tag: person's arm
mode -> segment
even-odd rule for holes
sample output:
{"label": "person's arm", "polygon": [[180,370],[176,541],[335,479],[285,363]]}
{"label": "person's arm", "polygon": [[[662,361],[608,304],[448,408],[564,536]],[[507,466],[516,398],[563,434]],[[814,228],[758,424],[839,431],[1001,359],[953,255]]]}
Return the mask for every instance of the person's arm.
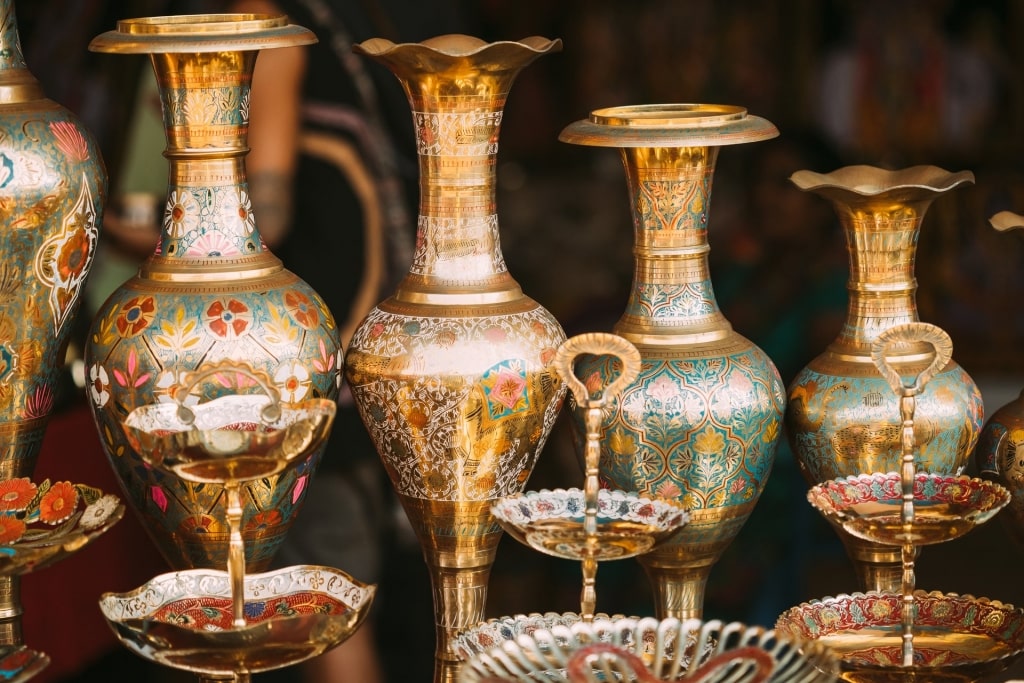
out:
{"label": "person's arm", "polygon": [[[250,151],[246,159],[246,168],[250,198],[260,234],[267,246],[273,248],[283,240],[291,226],[292,212],[292,181],[296,166],[301,116],[301,94],[307,59],[305,47],[261,50],[257,59],[250,96],[250,121],[248,137]],[[234,0],[229,7],[232,12],[267,14],[282,14],[280,8],[268,0]]]}

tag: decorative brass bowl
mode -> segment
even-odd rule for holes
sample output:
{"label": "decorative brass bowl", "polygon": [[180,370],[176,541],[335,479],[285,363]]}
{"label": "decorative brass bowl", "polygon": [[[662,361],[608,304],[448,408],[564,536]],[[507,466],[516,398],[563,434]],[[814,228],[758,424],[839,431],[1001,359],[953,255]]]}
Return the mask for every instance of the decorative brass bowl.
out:
{"label": "decorative brass bowl", "polygon": [[180,571],[159,575],[138,589],[124,594],[104,594],[100,601],[101,610],[117,637],[131,650],[146,659],[171,667],[210,676],[220,676],[262,672],[294,664],[319,655],[343,642],[354,633],[368,614],[376,587],[360,583],[339,570],[327,567],[301,565],[245,577],[245,626],[233,628],[231,583],[227,572],[202,569]]}
{"label": "decorative brass bowl", "polygon": [[815,600],[790,609],[778,618],[775,631],[785,636],[820,643],[832,649],[840,659],[840,679],[854,683],[882,683],[911,680],[927,681],[931,683],[965,683],[978,680],[1004,670],[1024,651],[1024,610],[993,600],[949,593],[916,591],[913,598],[916,612],[913,624],[913,666],[903,667],[903,649],[902,594],[883,592],[858,593]]}
{"label": "decorative brass bowl", "polygon": [[[716,621],[615,617],[595,618],[593,622],[555,623],[548,628],[539,628],[530,633],[523,632],[485,651],[475,653],[462,668],[458,683],[483,683],[489,679],[499,680],[560,682],[569,680],[565,670],[576,651],[595,643],[609,643],[638,656],[655,678],[667,681],[684,680],[712,657],[738,648],[753,647],[765,650],[774,661],[769,681],[800,681],[804,683],[823,683],[836,680],[839,670],[838,660],[826,647],[816,643],[807,643],[762,627]],[[596,670],[588,680],[601,680],[600,672]]]}
{"label": "decorative brass bowl", "polygon": [[48,666],[50,659],[48,655],[20,645],[6,645],[0,647],[0,679],[6,683],[21,683],[29,680]]}
{"label": "decorative brass bowl", "polygon": [[0,576],[20,575],[46,567],[80,550],[111,528],[124,514],[124,505],[118,497],[85,485],[45,480],[38,485],[27,478],[0,479]]}
{"label": "decorative brass bowl", "polygon": [[[556,627],[570,627],[583,621],[582,617],[579,613],[571,612],[562,613],[548,612],[504,616],[487,620],[459,634],[453,641],[454,650],[461,660],[467,661],[480,654],[509,641],[515,640],[522,635],[530,636],[538,630],[549,630]],[[623,614],[611,616],[601,613],[593,616],[593,623],[603,624],[625,618]]]}
{"label": "decorative brass bowl", "polygon": [[689,514],[681,504],[675,501],[645,498],[634,492],[600,490],[598,494],[597,532],[589,538],[584,529],[585,495],[582,489],[572,488],[528,492],[503,498],[492,506],[492,512],[500,525],[517,540],[541,552],[557,557],[574,560],[591,557],[597,560],[625,559],[647,552],[659,542],[669,537],[689,520]]}
{"label": "decorative brass bowl", "polygon": [[902,482],[900,472],[856,475],[828,481],[812,487],[808,493],[808,501],[825,517],[851,534],[867,541],[889,545],[927,545],[953,540],[990,519],[1010,501],[1010,493],[999,484],[975,478],[918,472],[914,477],[913,496],[913,521],[908,524],[902,520]]}

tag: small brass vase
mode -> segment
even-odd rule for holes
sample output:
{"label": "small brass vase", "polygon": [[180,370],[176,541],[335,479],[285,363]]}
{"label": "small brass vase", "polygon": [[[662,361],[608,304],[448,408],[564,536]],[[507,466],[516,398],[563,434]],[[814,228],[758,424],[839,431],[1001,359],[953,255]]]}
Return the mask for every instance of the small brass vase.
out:
{"label": "small brass vase", "polygon": [[[848,476],[898,471],[901,455],[899,400],[871,360],[871,345],[882,332],[898,325],[918,322],[914,268],[918,234],[927,209],[937,197],[974,179],[970,172],[951,173],[933,166],[919,166],[893,171],[867,166],[850,166],[825,174],[799,170],[791,179],[801,190],[814,192],[832,202],[844,230],[850,261],[848,316],[838,337],[794,378],[789,387],[786,415],[787,435],[803,475],[811,485]],[[917,441],[915,464],[918,471],[940,474],[961,474],[979,436],[983,415],[982,399],[975,382],[952,359],[930,381],[917,400],[915,433]],[[858,539],[836,528],[857,571],[863,590],[900,591],[902,575],[900,549]],[[914,375],[930,362],[930,346],[911,342],[895,345],[888,357],[901,374]]]}
{"label": "small brass vase", "polygon": [[[640,374],[606,411],[601,430],[601,476],[613,488],[679,501],[690,513],[690,522],[670,540],[639,558],[652,584],[658,618],[701,618],[707,579],[713,567],[749,517],[766,483],[773,463],[783,415],[784,389],[778,370],[762,350],[732,329],[715,301],[708,263],[708,212],[713,174],[720,146],[770,139],[778,134],[775,126],[740,107],[699,104],[669,104],[615,107],[593,111],[590,118],[569,125],[559,139],[574,144],[620,148],[626,174],[634,226],[635,269],[629,301],[613,332],[633,343],[643,358]],[[576,372],[588,386],[605,384],[619,370],[606,356],[577,362]],[[578,408],[573,412],[578,434],[583,432],[583,416]]]}
{"label": "small brass vase", "polygon": [[357,328],[346,357],[346,374],[357,406],[422,547],[432,580],[436,629],[435,681],[454,682],[461,665],[451,643],[457,634],[483,621],[489,575],[502,530],[489,509],[498,499],[522,491],[558,413],[565,389],[551,364],[566,335],[552,315],[525,294],[507,271],[500,248],[495,198],[495,167],[504,102],[517,72],[538,57],[560,48],[560,41],[533,36],[518,42],[487,43],[464,35],[449,35],[414,44],[395,44],[379,38],[356,45],[355,50],[388,66],[402,82],[412,108],[420,172],[420,199],[416,249],[411,267],[393,295],[377,306]]}

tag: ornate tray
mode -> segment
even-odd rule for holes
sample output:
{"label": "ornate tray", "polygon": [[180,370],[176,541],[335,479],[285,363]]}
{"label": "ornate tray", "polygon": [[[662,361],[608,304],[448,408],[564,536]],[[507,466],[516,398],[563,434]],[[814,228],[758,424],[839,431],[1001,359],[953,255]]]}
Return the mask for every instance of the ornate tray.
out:
{"label": "ornate tray", "polygon": [[112,527],[124,514],[124,506],[118,497],[89,486],[66,481],[52,482],[47,479],[37,485],[28,478],[0,479],[0,575],[19,575],[46,567],[80,550]]}
{"label": "ornate tray", "polygon": [[965,595],[916,591],[913,598],[916,611],[913,627],[914,666],[903,667],[903,633],[902,612],[903,596],[897,593],[858,593],[815,600],[790,609],[779,617],[775,629],[785,636],[820,643],[832,649],[840,659],[843,679],[858,683],[917,680],[935,683],[976,681],[1004,670],[1024,651],[1024,610],[997,601]]}
{"label": "ornate tray", "polygon": [[892,545],[928,545],[955,539],[990,519],[1010,501],[1010,493],[997,483],[964,476],[917,473],[914,478],[913,493],[914,521],[908,525],[902,521],[902,480],[899,472],[857,475],[829,481],[812,487],[808,493],[808,500],[821,514],[853,535],[868,541]]}
{"label": "ornate tray", "polygon": [[546,554],[575,561],[587,557],[602,560],[629,558],[647,552],[659,542],[668,538],[689,520],[689,514],[681,504],[675,501],[644,498],[635,493],[602,489],[598,493],[597,534],[589,540],[584,530],[585,496],[583,489],[572,488],[534,491],[501,499],[492,506],[492,512],[501,526],[518,541]]}
{"label": "ornate tray", "polygon": [[[514,636],[485,651],[473,653],[462,668],[458,683],[483,683],[489,679],[520,681],[569,681],[565,668],[579,650],[597,643],[612,644],[639,657],[652,675],[660,680],[671,681],[685,679],[712,657],[740,648],[757,648],[767,652],[773,660],[769,681],[800,681],[804,683],[823,683],[836,680],[840,667],[834,655],[825,647],[817,643],[809,643],[760,627],[714,621],[616,617],[597,617],[590,623],[546,615],[541,619],[553,622],[546,628],[537,628],[531,632],[513,627]],[[593,669],[583,680],[595,682],[604,678],[600,669]],[[473,643],[481,643],[478,635]]]}
{"label": "ornate tray", "polygon": [[368,613],[376,586],[362,584],[339,570],[326,567],[301,565],[245,577],[245,627],[233,627],[230,579],[226,571],[198,569],[162,574],[130,593],[104,595],[100,601],[101,610],[119,639],[130,649],[144,658],[170,667],[213,676],[245,672],[256,673],[295,664],[318,655],[340,644],[356,631]]}

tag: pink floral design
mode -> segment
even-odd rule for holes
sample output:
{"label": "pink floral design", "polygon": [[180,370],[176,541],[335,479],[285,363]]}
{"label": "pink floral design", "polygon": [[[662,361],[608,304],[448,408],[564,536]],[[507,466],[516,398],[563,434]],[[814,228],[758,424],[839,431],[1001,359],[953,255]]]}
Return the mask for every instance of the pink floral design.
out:
{"label": "pink floral design", "polygon": [[143,385],[151,377],[151,373],[137,374],[139,370],[138,361],[135,350],[131,349],[128,356],[126,368],[127,372],[123,372],[115,368],[113,372],[115,379],[119,385],[128,388],[137,388]]}
{"label": "pink floral design", "polygon": [[297,479],[292,492],[292,505],[296,504],[302,495],[307,483],[308,475],[303,475]]}
{"label": "pink floral design", "polygon": [[160,486],[151,486],[150,491],[151,498],[164,514],[167,512],[168,502],[166,495]]}
{"label": "pink floral design", "polygon": [[656,488],[656,493],[659,497],[669,499],[675,499],[682,495],[682,492],[678,485],[670,481],[665,481]]}
{"label": "pink floral design", "polygon": [[679,395],[679,388],[673,380],[664,375],[660,375],[656,380],[649,385],[647,391],[648,395],[662,403],[666,402]]}
{"label": "pink floral design", "polygon": [[27,398],[25,414],[26,418],[33,418],[44,417],[50,414],[54,404],[54,394],[49,384],[42,384]]}
{"label": "pink floral design", "polygon": [[211,231],[203,234],[193,243],[186,249],[186,255],[193,256],[213,257],[222,256],[235,256],[241,253],[235,244],[228,237],[217,231]]}

